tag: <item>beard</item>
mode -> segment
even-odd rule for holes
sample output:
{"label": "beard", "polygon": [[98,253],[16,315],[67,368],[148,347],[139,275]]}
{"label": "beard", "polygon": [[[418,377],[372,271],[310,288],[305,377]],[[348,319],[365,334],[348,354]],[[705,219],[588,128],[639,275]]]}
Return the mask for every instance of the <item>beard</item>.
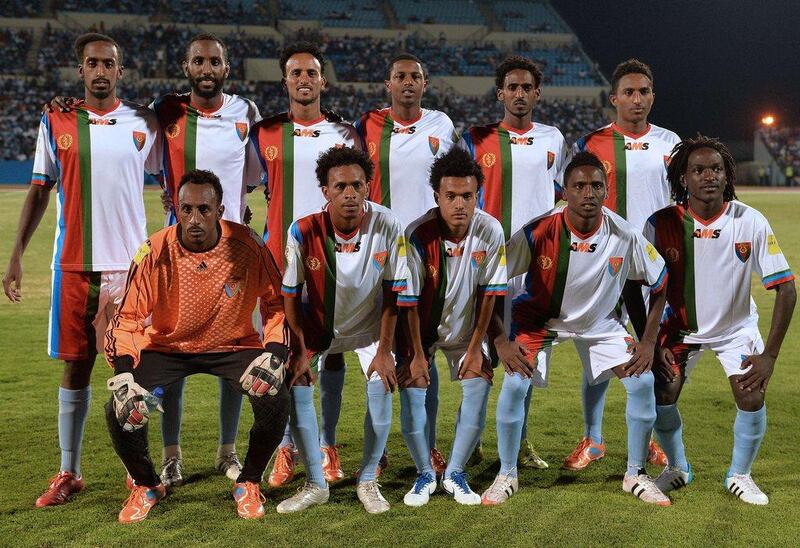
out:
{"label": "beard", "polygon": [[200,85],[202,81],[209,81],[209,78],[199,78],[197,79],[190,79],[190,82],[193,92],[197,95],[205,99],[210,99],[218,95],[221,91],[224,85],[224,80],[213,79],[213,87],[210,89],[201,88]]}

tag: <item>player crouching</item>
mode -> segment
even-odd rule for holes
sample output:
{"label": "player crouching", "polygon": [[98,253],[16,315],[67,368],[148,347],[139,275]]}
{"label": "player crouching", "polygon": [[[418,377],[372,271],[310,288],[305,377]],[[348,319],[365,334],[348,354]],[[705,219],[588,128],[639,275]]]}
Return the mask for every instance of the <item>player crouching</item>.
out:
{"label": "player crouching", "polygon": [[[492,329],[498,354],[506,369],[496,413],[498,446],[501,468],[493,484],[482,496],[483,505],[503,504],[518,488],[517,463],[521,429],[524,419],[524,400],[531,382],[543,386],[547,384],[552,346],[563,341],[573,339],[588,379],[595,384],[617,375],[627,392],[626,417],[628,436],[628,461],[622,489],[649,503],[666,506],[671,503],[644,471],[651,432],[656,418],[653,375],[650,371],[658,327],[665,300],[666,271],[663,260],[639,231],[626,221],[602,206],[608,188],[603,164],[592,153],[577,153],[564,171],[566,205],[533,220],[513,235],[508,244],[508,273],[510,277],[526,274],[525,292],[515,299],[512,310],[512,331],[509,339],[505,337],[499,316],[495,316]],[[624,297],[633,325],[641,340],[637,343],[630,337],[615,310],[620,296]],[[646,315],[641,293],[641,282],[651,287],[650,311]]]}
{"label": "player crouching", "polygon": [[[196,373],[207,373],[223,379],[249,397],[254,416],[245,463],[232,491],[242,518],[259,518],[265,513],[259,485],[266,466],[281,438],[288,416],[288,390],[283,386],[284,364],[288,354],[288,330],[285,326],[283,306],[279,291],[280,275],[273,259],[259,237],[244,225],[223,221],[222,186],[212,172],[197,170],[186,173],[179,183],[178,223],[156,233],[140,247],[131,266],[122,302],[106,334],[106,356],[116,373],[107,383],[113,395],[106,406],[107,424],[115,449],[135,483],[118,519],[124,524],[144,520],[152,507],[167,493],[154,468],[148,452],[148,408],[153,408],[153,393]],[[253,327],[251,315],[259,298],[264,328],[263,345]]]}
{"label": "player crouching", "polygon": [[[796,303],[794,277],[766,218],[756,210],[735,200],[735,162],[725,146],[717,140],[701,136],[680,142],[673,151],[667,174],[676,205],[657,211],[645,225],[645,234],[667,261],[670,282],[667,297],[670,312],[662,327],[660,359],[654,368],[656,380],[657,417],[655,431],[667,456],[668,465],[655,481],[663,492],[682,487],[693,480],[692,470],[686,458],[682,435],[682,420],[676,404],[687,377],[704,351],[713,351],[727,374],[737,408],[733,429],[734,439],[732,461],[724,482],[725,487],[744,502],[760,505],[768,504],[768,498],[752,480],[750,472],[766,430],[765,393]],[[758,329],[758,318],[751,296],[751,274],[758,273],[765,288],[776,290],[775,303],[769,335],[765,346]]]}

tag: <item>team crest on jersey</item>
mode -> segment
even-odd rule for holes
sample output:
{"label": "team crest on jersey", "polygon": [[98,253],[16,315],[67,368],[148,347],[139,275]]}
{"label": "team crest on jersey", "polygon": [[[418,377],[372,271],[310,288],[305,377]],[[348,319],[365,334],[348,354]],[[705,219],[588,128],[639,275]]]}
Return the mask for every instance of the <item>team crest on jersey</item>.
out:
{"label": "team crest on jersey", "polygon": [[606,175],[610,175],[612,171],[613,167],[611,163],[607,160],[602,160],[602,162]]}
{"label": "team crest on jersey", "polygon": [[177,137],[181,133],[181,129],[179,125],[174,123],[167,126],[165,130],[165,134],[169,139],[173,139]]}
{"label": "team crest on jersey", "polygon": [[623,257],[610,257],[608,261],[608,269],[609,275],[613,277],[617,275],[623,263]]}
{"label": "team crest on jersey", "polygon": [[428,277],[434,280],[437,278],[438,273],[437,269],[435,265],[429,263],[428,265],[427,263],[427,271]]}
{"label": "team crest on jersey", "polygon": [[377,144],[374,142],[369,142],[367,146],[369,157],[373,157],[375,154],[377,150]]}
{"label": "team crest on jersey", "polygon": [[141,264],[142,260],[150,253],[151,249],[149,239],[143,243],[141,245],[138,249],[133,259],[134,263],[137,265]]}
{"label": "team crest on jersey", "polygon": [[134,144],[138,151],[142,150],[145,144],[146,140],[146,133],[138,131],[133,131],[132,134]]}
{"label": "team crest on jersey", "polygon": [[553,167],[555,160],[555,153],[548,151],[547,154],[547,169],[551,169]]}
{"label": "team crest on jersey", "polygon": [[307,268],[312,271],[318,271],[321,267],[321,263],[319,259],[315,257],[311,256],[307,257],[305,263]]}
{"label": "team crest on jersey", "polygon": [[264,152],[266,159],[271,162],[275,160],[278,155],[278,149],[275,145],[272,145],[265,147]]}
{"label": "team crest on jersey", "polygon": [[241,287],[241,281],[237,279],[233,279],[224,284],[224,291],[228,298],[232,298],[240,291]]}
{"label": "team crest on jersey", "polygon": [[751,242],[738,242],[734,244],[735,248],[735,252],[737,257],[741,262],[745,263],[749,258],[751,254],[752,246]]}
{"label": "team crest on jersey", "polygon": [[679,252],[675,247],[671,247],[666,249],[665,253],[665,257],[669,263],[676,263],[679,259]]}
{"label": "team crest on jersey", "polygon": [[768,254],[773,255],[781,254],[781,250],[779,246],[776,238],[773,233],[767,236],[767,248]]}
{"label": "team crest on jersey", "polygon": [[484,167],[491,168],[496,162],[496,154],[489,152],[487,152],[482,155],[481,159],[481,163]]}
{"label": "team crest on jersey", "polygon": [[429,136],[428,139],[429,146],[431,151],[434,156],[438,153],[440,146],[440,142],[439,138],[431,136]]}
{"label": "team crest on jersey", "polygon": [[248,125],[243,122],[235,122],[235,128],[238,136],[243,143],[247,137],[248,131]]}
{"label": "team crest on jersey", "polygon": [[71,146],[73,142],[73,138],[71,134],[61,134],[57,139],[57,145],[59,149],[64,150],[68,150]]}
{"label": "team crest on jersey", "polygon": [[382,270],[386,262],[388,255],[388,251],[381,251],[373,255],[372,262],[373,266],[378,270]]}
{"label": "team crest on jersey", "polygon": [[471,253],[471,264],[473,268],[477,268],[481,266],[484,262],[486,258],[486,251],[476,251]]}
{"label": "team crest on jersey", "polygon": [[541,270],[549,270],[553,265],[553,260],[549,257],[544,255],[540,255],[537,259],[537,264]]}

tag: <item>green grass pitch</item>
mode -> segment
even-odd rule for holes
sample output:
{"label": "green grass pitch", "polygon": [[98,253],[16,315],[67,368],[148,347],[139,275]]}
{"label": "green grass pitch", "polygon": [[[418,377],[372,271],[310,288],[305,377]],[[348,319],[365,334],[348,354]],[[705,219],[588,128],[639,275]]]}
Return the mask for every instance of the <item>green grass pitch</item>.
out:
{"label": "green grass pitch", "polygon": [[[790,329],[769,388],[769,427],[753,475],[770,498],[768,507],[747,506],[725,491],[722,484],[730,459],[735,408],[725,376],[713,357],[704,357],[684,391],[681,404],[688,457],[696,473],[695,483],[673,495],[673,507],[650,507],[620,490],[625,461],[624,389],[612,380],[605,416],[606,458],[582,473],[564,472],[558,466],[581,436],[580,368],[571,344],[556,348],[551,388],[535,392],[530,421],[530,440],[551,466],[547,471],[521,470],[520,492],[501,508],[462,507],[438,491],[428,506],[412,510],[401,503],[416,474],[399,430],[399,402],[395,396],[394,424],[389,441],[390,466],[380,479],[392,511],[376,517],[367,514],[356,499],[353,475],[360,462],[365,383],[351,355],[339,432],[342,460],[347,478],[332,489],[330,503],[296,515],[277,515],[274,507],[303,483],[303,471],[286,489],[266,489],[267,514],[263,520],[247,521],[237,518],[228,480],[213,471],[217,434],[217,379],[196,377],[187,382],[182,442],[187,483],[156,507],[144,523],[125,527],[115,518],[126,496],[123,467],[112,450],[102,415],[109,369],[99,358],[93,376],[93,400],[84,440],[82,468],[88,488],[69,505],[36,510],[32,504],[58,466],[57,391],[62,366],[46,356],[47,317],[55,204],[51,206],[24,258],[23,304],[0,303],[0,455],[0,545],[275,545],[480,545],[503,546],[565,545],[795,545],[800,529],[797,418],[800,414],[797,377],[800,328],[797,319]],[[800,271],[800,243],[794,239],[800,205],[800,193],[742,192],[740,198],[767,214],[791,265]],[[469,472],[472,487],[481,492],[491,483],[498,466],[493,412],[502,377],[498,371],[491,394],[484,444],[486,461]],[[24,190],[0,190],[0,260],[5,268],[12,245]],[[442,371],[439,447],[449,454],[460,390]],[[754,279],[754,294],[761,313],[762,336],[766,337],[774,298]],[[151,232],[161,223],[157,192],[145,193]],[[159,418],[153,419],[150,438],[153,460],[160,460]],[[238,447],[244,453],[251,416],[244,404]],[[263,217],[263,205],[254,208],[257,227]]]}

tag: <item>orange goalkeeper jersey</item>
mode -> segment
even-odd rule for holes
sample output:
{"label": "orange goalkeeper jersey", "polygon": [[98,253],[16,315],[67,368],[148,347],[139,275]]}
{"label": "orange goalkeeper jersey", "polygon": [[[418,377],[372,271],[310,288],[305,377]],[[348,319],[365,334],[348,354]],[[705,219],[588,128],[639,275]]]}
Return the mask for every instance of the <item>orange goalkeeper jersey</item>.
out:
{"label": "orange goalkeeper jersey", "polygon": [[[137,366],[142,350],[172,353],[204,353],[233,351],[255,348],[274,342],[289,346],[289,337],[280,290],[281,275],[272,256],[259,236],[246,226],[222,220],[220,239],[216,246],[205,252],[191,252],[182,246],[178,238],[179,225],[173,225],[154,234],[139,249],[130,268],[124,296],[107,331],[105,351],[108,362],[113,365],[115,359],[122,356],[131,356]],[[252,314],[259,297],[264,329],[263,344],[253,326]]]}

